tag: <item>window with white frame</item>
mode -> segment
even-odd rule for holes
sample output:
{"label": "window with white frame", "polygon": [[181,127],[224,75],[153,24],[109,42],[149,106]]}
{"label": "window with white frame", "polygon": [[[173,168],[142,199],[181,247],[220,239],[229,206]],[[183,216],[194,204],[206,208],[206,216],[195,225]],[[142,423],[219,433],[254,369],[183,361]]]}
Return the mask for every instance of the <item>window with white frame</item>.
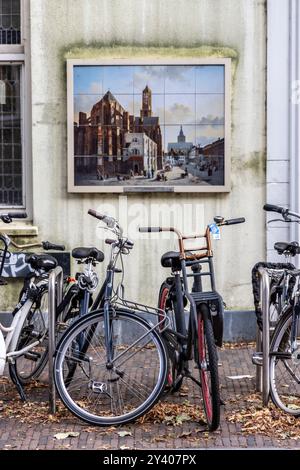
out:
{"label": "window with white frame", "polygon": [[26,133],[24,117],[28,74],[26,73],[25,62],[26,53],[24,44],[25,30],[24,14],[28,0],[0,0],[0,208],[21,208],[26,206],[26,191],[27,185],[26,176],[27,170],[25,165],[26,155],[25,137]]}
{"label": "window with white frame", "polygon": [[21,9],[20,0],[0,0],[0,44],[4,44],[8,45],[21,43]]}

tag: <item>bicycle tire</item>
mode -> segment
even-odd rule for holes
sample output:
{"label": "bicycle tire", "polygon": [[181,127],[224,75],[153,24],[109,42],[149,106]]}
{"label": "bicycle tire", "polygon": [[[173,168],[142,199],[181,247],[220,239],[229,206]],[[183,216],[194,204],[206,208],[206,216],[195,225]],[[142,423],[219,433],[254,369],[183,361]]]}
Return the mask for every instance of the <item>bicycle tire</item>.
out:
{"label": "bicycle tire", "polygon": [[279,319],[281,315],[282,307],[281,297],[282,293],[278,291],[278,289],[277,285],[273,283],[273,286],[271,283],[270,291],[269,312],[270,329],[271,329],[273,335],[277,323],[278,323]]}
{"label": "bicycle tire", "polygon": [[[169,361],[170,363],[168,368],[168,372],[166,382],[166,391],[171,390],[171,393],[174,393],[180,390],[183,382],[183,377],[178,379],[180,368],[181,370],[180,364],[177,364],[177,359],[178,355],[175,350],[175,344],[173,339],[171,335],[167,332],[162,331],[162,336],[165,342],[167,348]],[[158,304],[158,308],[168,313],[168,311],[172,310],[172,314],[169,318],[171,325],[171,329],[176,331],[175,314],[173,310],[173,304],[170,298],[170,292],[171,286],[167,282],[163,282],[160,288],[159,295]],[[163,323],[160,328],[163,329],[164,325]]]}
{"label": "bicycle tire", "polygon": [[195,360],[199,368],[202,395],[203,399],[204,410],[209,431],[214,431],[219,427],[220,421],[220,397],[219,386],[218,363],[217,351],[213,331],[212,323],[209,316],[209,310],[207,304],[201,304],[197,313],[197,334],[195,338]]}
{"label": "bicycle tire", "polygon": [[[26,376],[24,373],[24,363],[27,355],[29,361],[30,354],[26,354],[15,359],[14,364],[9,364],[9,372],[11,377],[16,376],[20,383],[20,384],[24,386],[28,384],[32,381],[38,379],[44,370],[48,362],[48,335],[45,331],[45,339],[43,345],[43,352],[40,358],[36,363],[36,365]],[[21,330],[19,339],[17,343],[17,349],[20,349],[25,346],[30,339],[30,330],[29,325],[36,320],[36,309],[31,309],[25,319]],[[56,322],[60,319],[64,322],[66,317],[72,317],[70,311],[74,308],[72,303],[77,294],[74,291],[73,296],[71,292],[68,297],[64,297],[63,302],[58,306]],[[46,296],[48,301],[48,289],[45,285],[41,292],[41,297]],[[65,298],[69,301],[65,303]],[[48,333],[48,325],[46,328]],[[10,370],[14,367],[14,371]],[[35,303],[33,307],[37,304]]]}
{"label": "bicycle tire", "polygon": [[[278,407],[287,413],[294,416],[300,416],[300,360],[291,356],[290,328],[292,321],[292,306],[281,319],[275,329],[270,346],[270,393],[273,403]],[[298,342],[300,350],[300,339],[298,333]]]}
{"label": "bicycle tire", "polygon": [[[104,321],[103,311],[94,312],[74,322],[61,339],[57,347],[54,368],[55,383],[59,395],[64,404],[74,415],[90,424],[102,426],[120,425],[133,421],[144,414],[153,407],[159,398],[164,387],[167,373],[167,352],[159,333],[135,313],[121,310],[115,310],[109,314],[113,332],[114,350],[117,355],[114,356],[115,365],[108,370],[107,362],[101,358],[102,350],[105,356]],[[91,342],[95,340],[95,346],[78,351],[74,342],[83,335],[88,342],[92,329]],[[133,339],[141,333],[147,338],[145,345],[141,334],[139,341],[128,348],[124,340],[126,327]],[[130,350],[126,371],[123,366],[124,360],[119,363],[120,357],[125,356]],[[113,390],[117,390],[118,405],[121,411],[117,411]],[[147,387],[148,383],[153,383],[153,387],[145,399],[142,394],[148,394]],[[135,375],[129,381],[127,377],[131,370]],[[157,369],[155,377],[151,376],[152,368]],[[138,398],[142,403],[133,405]],[[137,352],[141,354],[139,363]],[[91,401],[98,395],[96,402]],[[72,378],[68,373],[72,369]],[[96,360],[91,356],[91,350]],[[79,378],[75,377],[78,371]],[[149,344],[152,339],[154,344]],[[140,344],[139,348],[135,347]]]}
{"label": "bicycle tire", "polygon": [[[25,385],[29,383],[40,376],[46,366],[48,359],[48,317],[47,308],[42,307],[42,312],[40,309],[39,302],[41,306],[44,300],[48,300],[48,288],[44,286],[38,299],[33,305],[26,316],[17,342],[16,351],[27,346],[32,342],[36,341],[38,337],[43,338],[42,343],[37,347],[20,356],[15,358],[14,364],[9,364],[9,372],[11,377],[16,376],[21,385]],[[38,318],[40,318],[40,325],[38,325]],[[14,367],[14,373],[12,370]]]}

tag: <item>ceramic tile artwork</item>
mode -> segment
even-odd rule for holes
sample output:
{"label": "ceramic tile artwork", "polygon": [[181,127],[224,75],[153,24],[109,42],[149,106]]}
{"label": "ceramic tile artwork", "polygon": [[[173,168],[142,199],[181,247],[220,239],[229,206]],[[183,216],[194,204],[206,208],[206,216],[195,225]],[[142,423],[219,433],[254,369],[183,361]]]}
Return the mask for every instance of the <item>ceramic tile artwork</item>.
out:
{"label": "ceramic tile artwork", "polygon": [[73,127],[72,131],[73,147],[74,187],[108,188],[119,187],[147,188],[180,187],[211,187],[224,185],[225,159],[225,64],[215,65],[179,64],[169,65],[131,65],[82,64],[73,66],[73,96],[71,97],[73,106]]}

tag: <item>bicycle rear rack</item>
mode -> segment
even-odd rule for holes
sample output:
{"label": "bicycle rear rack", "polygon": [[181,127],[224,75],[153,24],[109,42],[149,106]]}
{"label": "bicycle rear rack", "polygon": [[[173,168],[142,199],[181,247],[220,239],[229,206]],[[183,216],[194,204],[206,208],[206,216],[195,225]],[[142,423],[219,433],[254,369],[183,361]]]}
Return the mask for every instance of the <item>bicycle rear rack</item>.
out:
{"label": "bicycle rear rack", "polygon": [[[142,314],[146,315],[146,321],[152,326],[151,331],[158,327],[160,332],[164,331],[165,329],[169,327],[170,321],[165,311],[161,309],[150,306],[143,304],[137,303],[137,302],[119,298],[118,300],[113,302],[113,306],[119,306],[127,308],[133,311],[138,314]],[[149,315],[151,315],[158,320],[155,324],[151,323],[147,317]]]}
{"label": "bicycle rear rack", "polygon": [[223,301],[221,296],[215,291],[208,291],[206,292],[191,292],[190,294],[194,300],[196,304],[211,302],[216,301],[218,302]]}

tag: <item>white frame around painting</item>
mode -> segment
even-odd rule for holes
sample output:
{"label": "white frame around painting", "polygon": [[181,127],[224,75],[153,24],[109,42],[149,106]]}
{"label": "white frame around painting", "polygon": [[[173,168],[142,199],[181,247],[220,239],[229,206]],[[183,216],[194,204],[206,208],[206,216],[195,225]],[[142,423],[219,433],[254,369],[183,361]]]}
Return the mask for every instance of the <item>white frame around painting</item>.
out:
{"label": "white frame around painting", "polygon": [[[97,60],[81,59],[71,59],[67,60],[67,92],[68,114],[68,192],[95,193],[120,193],[159,192],[184,193],[230,192],[230,180],[231,116],[230,104],[231,102],[231,59],[227,58],[189,58],[185,60],[164,59],[160,60],[119,59],[108,60],[102,59]],[[154,179],[152,184],[143,184],[141,180],[139,185],[135,184],[134,178],[129,185],[124,184],[119,180],[114,183],[107,185],[99,183],[89,184],[75,184],[75,173],[74,130],[74,67],[83,66],[123,66],[157,66],[180,65],[184,66],[219,65],[224,66],[224,144],[223,179],[224,184],[184,184],[172,185],[171,179],[167,185],[162,182],[156,183]],[[163,167],[163,174],[168,176]]]}

